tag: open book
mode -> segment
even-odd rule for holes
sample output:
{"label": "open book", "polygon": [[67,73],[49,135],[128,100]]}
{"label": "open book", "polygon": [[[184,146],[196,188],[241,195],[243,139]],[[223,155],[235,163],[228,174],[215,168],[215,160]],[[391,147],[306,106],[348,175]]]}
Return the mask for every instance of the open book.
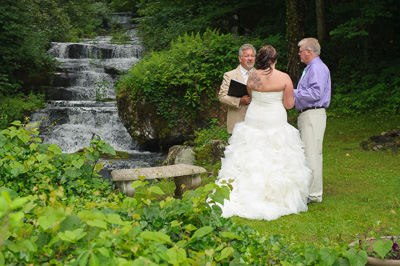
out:
{"label": "open book", "polygon": [[229,85],[228,95],[231,96],[237,97],[241,97],[245,95],[248,95],[247,89],[247,85],[246,84],[241,82],[234,79],[231,79],[230,86]]}

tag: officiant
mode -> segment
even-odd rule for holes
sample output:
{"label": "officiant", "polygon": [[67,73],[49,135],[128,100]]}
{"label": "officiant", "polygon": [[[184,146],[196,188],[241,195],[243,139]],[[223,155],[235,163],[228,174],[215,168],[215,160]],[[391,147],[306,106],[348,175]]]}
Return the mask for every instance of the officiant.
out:
{"label": "officiant", "polygon": [[254,69],[256,51],[254,47],[250,44],[245,44],[240,47],[239,52],[238,58],[240,63],[237,68],[228,72],[224,73],[223,80],[219,93],[219,99],[221,103],[227,106],[227,130],[228,134],[232,134],[233,129],[236,123],[244,121],[245,116],[248,106],[251,101],[251,97],[245,95],[241,97],[229,96],[228,93],[230,84],[232,79],[236,80],[247,85],[247,81],[250,74]]}

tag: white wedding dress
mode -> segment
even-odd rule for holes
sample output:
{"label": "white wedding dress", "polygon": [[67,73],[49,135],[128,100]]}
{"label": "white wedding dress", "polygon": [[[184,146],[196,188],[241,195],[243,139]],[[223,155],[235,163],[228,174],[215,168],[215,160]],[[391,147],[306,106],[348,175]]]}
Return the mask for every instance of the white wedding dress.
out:
{"label": "white wedding dress", "polygon": [[238,216],[250,219],[256,219],[273,220],[286,215],[307,211],[308,188],[311,176],[311,170],[307,167],[302,143],[298,130],[287,123],[287,114],[283,104],[283,92],[264,92],[252,91],[252,100],[246,114],[245,122],[237,123],[225,151],[225,158],[222,158],[222,166],[216,182],[219,186],[223,186],[222,182],[231,180],[232,190],[230,194],[230,199],[224,201],[222,217]]}

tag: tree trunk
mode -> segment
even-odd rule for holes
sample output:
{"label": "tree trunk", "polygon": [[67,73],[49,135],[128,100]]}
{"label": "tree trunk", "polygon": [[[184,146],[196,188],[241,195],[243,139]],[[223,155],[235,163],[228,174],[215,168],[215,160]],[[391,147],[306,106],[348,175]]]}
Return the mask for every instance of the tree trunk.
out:
{"label": "tree trunk", "polygon": [[301,0],[285,0],[286,8],[287,39],[288,51],[288,62],[286,70],[293,82],[294,88],[296,88],[298,82],[300,77],[300,58],[298,54],[298,43],[304,36],[304,22],[302,18],[304,17],[304,2]]}
{"label": "tree trunk", "polygon": [[317,29],[317,33],[319,42],[322,43],[327,40],[328,35],[327,37],[326,22],[326,10],[325,5],[326,7],[325,0],[316,0],[316,11]]}

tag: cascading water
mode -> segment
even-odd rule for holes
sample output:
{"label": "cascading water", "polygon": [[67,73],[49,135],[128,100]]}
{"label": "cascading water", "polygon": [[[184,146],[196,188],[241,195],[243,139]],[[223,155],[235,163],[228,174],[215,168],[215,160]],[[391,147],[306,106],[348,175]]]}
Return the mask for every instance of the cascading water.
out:
{"label": "cascading water", "polygon": [[[119,78],[121,73],[130,69],[142,57],[142,47],[139,39],[135,35],[135,29],[128,31],[130,38],[129,43],[121,45],[111,43],[111,37],[105,36],[77,43],[53,43],[48,52],[56,58],[59,63],[57,71],[53,78],[51,91],[45,95],[48,100],[45,109],[39,110],[30,117],[32,122],[40,121],[41,137],[44,143],[58,144],[63,152],[72,153],[90,145],[91,139],[96,136],[107,142],[117,150],[128,152],[132,157],[128,160],[114,160],[112,164],[107,162],[106,166],[109,170],[158,165],[164,155],[147,152],[136,151],[137,144],[129,134],[118,117],[117,105],[115,100],[116,96],[114,85]],[[126,21],[126,14],[117,14],[117,21]],[[111,101],[100,101],[105,99],[114,99]]]}

